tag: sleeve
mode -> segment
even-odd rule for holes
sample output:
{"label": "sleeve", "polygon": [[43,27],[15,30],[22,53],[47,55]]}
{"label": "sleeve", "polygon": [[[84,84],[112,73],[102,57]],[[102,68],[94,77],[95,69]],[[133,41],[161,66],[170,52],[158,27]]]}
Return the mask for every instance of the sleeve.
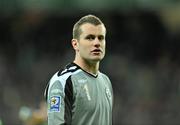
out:
{"label": "sleeve", "polygon": [[[47,100],[48,106],[48,125],[58,125],[71,124],[72,118],[72,114],[73,96],[73,91],[72,84],[70,76],[65,82],[65,83],[62,83],[58,80],[53,83],[49,83],[53,85],[51,85],[48,91],[48,96]],[[64,84],[64,86],[62,85]]]}

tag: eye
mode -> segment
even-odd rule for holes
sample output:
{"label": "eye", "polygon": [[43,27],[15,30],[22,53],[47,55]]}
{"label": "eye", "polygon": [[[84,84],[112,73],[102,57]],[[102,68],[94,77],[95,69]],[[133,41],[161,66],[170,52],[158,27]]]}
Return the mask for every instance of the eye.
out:
{"label": "eye", "polygon": [[100,41],[104,40],[104,36],[103,35],[99,35],[101,36],[98,36],[98,38]]}
{"label": "eye", "polygon": [[87,35],[85,39],[86,39],[90,41],[94,40],[95,38],[95,36],[93,35],[88,35],[88,37]]}

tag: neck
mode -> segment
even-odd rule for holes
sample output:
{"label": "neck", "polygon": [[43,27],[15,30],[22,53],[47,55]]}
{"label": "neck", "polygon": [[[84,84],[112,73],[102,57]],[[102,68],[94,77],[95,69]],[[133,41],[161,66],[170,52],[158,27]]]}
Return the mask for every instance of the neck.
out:
{"label": "neck", "polygon": [[84,60],[79,60],[75,59],[73,62],[81,67],[82,69],[91,74],[97,75],[99,68],[99,61],[97,62],[91,62]]}

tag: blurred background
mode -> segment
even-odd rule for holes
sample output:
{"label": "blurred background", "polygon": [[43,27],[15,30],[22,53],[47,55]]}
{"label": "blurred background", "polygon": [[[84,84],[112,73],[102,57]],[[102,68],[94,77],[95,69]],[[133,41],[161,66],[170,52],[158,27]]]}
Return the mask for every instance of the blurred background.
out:
{"label": "blurred background", "polygon": [[70,43],[72,36],[72,28],[74,24],[80,17],[90,13],[100,17],[105,24],[107,29],[107,51],[105,59],[101,63],[100,70],[108,75],[111,79],[114,90],[114,114],[113,112],[114,125],[180,125],[180,118],[180,51],[180,0],[85,0],[8,0],[0,0],[0,125],[46,125],[46,107],[43,95],[46,85],[53,74],[65,65],[74,59],[74,53]]}

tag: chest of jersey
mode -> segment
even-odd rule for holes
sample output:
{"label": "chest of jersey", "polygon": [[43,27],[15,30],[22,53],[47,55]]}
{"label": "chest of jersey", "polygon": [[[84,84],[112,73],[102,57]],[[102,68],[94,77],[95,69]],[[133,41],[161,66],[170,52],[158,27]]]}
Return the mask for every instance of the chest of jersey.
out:
{"label": "chest of jersey", "polygon": [[99,76],[97,78],[90,76],[85,75],[85,76],[79,78],[81,79],[76,79],[75,84],[74,83],[76,90],[75,95],[74,95],[76,100],[75,101],[75,110],[79,110],[79,112],[99,112],[100,110],[105,111],[111,110],[112,108],[112,94],[108,85],[109,83],[103,77]]}

